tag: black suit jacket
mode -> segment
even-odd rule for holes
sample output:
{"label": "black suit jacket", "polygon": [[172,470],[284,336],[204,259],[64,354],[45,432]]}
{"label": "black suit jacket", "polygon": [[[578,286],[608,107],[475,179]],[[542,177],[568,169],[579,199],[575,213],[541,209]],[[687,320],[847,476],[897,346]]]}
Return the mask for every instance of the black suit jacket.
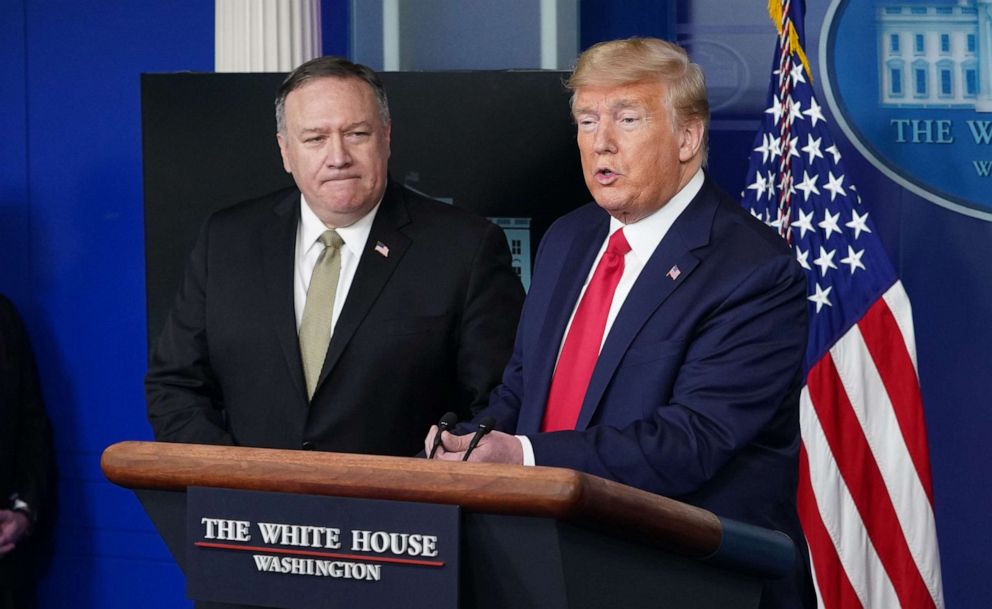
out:
{"label": "black suit jacket", "polygon": [[[10,495],[15,493],[39,515],[45,518],[49,513],[49,500],[52,484],[52,457],[50,427],[43,405],[33,357],[26,334],[14,307],[5,297],[0,296],[0,508],[7,509]],[[23,585],[25,561],[23,541],[13,552],[0,560],[0,588],[11,588]]]}
{"label": "black suit jacket", "polygon": [[[466,418],[485,404],[509,356],[524,294],[512,265],[504,233],[488,221],[390,183],[387,188],[333,335],[312,402],[308,405],[295,319],[293,282],[295,245],[301,193],[294,189],[250,201],[216,213],[207,222],[192,253],[185,278],[154,353],[146,380],[149,419],[158,440],[410,456],[420,450],[427,428],[449,409]],[[388,256],[374,250],[379,242],[388,248]]]}

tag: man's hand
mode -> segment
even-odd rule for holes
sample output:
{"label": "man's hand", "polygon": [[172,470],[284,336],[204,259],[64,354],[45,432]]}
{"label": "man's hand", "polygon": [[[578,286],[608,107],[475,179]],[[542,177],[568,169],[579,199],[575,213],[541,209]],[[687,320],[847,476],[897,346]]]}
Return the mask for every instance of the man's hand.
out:
{"label": "man's hand", "polygon": [[[520,442],[515,436],[501,432],[493,431],[482,438],[469,457],[469,462],[482,462],[503,463],[523,465],[523,450]],[[468,434],[456,436],[448,432],[442,432],[442,442],[435,455],[436,460],[461,461],[474,434]],[[425,451],[429,456],[437,430],[437,426],[432,426],[425,440]]]}
{"label": "man's hand", "polygon": [[30,529],[30,522],[27,516],[23,513],[10,510],[0,510],[0,557],[4,556],[13,550],[16,546],[27,534]]}
{"label": "man's hand", "polygon": [[[432,425],[424,441],[424,453],[427,458],[430,458],[433,447],[434,440],[439,428],[437,425]],[[443,446],[439,446],[436,452],[443,452]]]}

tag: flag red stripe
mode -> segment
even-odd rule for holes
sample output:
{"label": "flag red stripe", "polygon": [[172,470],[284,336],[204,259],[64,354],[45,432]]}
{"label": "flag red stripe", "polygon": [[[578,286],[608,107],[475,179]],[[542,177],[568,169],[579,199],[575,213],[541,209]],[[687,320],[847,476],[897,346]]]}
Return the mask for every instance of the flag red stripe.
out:
{"label": "flag red stripe", "polygon": [[868,311],[858,324],[865,343],[878,371],[891,402],[909,454],[932,507],[933,501],[931,474],[920,390],[914,367],[901,332],[894,317],[885,300],[880,298]]}
{"label": "flag red stripe", "polygon": [[802,527],[809,546],[812,561],[815,567],[817,586],[825,606],[830,609],[864,609],[841,563],[833,541],[823,523],[810,480],[808,456],[806,452],[805,445],[801,444],[799,456],[799,483],[797,495],[797,504]]}
{"label": "flag red stripe", "polygon": [[890,579],[902,606],[915,609],[932,608],[935,604],[911,554],[889,494],[859,422],[848,399],[832,358],[828,352],[811,370],[807,378],[811,401],[840,472],[862,519],[868,535]]}

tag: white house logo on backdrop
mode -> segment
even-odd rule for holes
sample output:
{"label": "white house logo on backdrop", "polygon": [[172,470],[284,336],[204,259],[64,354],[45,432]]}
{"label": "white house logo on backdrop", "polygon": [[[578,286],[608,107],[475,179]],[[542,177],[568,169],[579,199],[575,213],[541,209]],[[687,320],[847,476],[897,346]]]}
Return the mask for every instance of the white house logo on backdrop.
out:
{"label": "white house logo on backdrop", "polygon": [[882,172],[919,196],[947,208],[977,218],[992,221],[992,101],[992,0],[878,0],[874,2],[833,0],[824,21],[819,52],[825,97],[838,122],[854,145]]}

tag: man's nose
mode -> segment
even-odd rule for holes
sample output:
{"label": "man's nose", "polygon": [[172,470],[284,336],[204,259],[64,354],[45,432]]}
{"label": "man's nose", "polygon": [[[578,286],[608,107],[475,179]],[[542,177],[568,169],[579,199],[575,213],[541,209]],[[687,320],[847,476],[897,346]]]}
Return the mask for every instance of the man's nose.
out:
{"label": "man's nose", "polygon": [[335,135],[328,138],[326,150],[326,165],[335,168],[342,168],[351,165],[351,158],[343,138],[339,135]]}
{"label": "man's nose", "polygon": [[594,149],[597,154],[608,154],[616,152],[616,144],[614,126],[610,121],[601,121],[597,126],[594,141]]}

